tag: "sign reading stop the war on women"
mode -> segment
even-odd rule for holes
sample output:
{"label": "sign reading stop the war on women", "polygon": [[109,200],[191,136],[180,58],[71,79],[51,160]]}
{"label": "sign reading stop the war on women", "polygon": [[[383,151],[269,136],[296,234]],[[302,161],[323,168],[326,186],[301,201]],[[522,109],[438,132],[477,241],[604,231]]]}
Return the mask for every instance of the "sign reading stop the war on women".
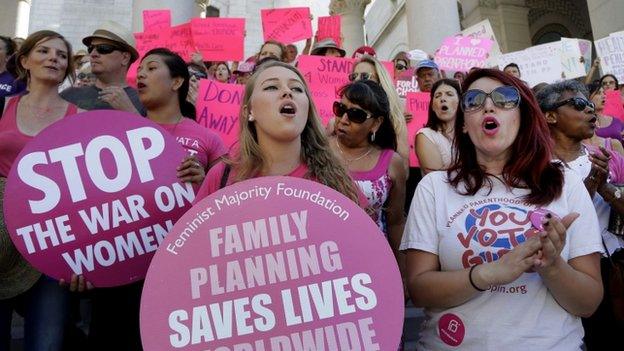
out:
{"label": "sign reading stop the war on women", "polygon": [[477,67],[481,68],[486,67],[486,63],[493,44],[492,40],[485,38],[475,38],[467,36],[452,36],[444,39],[442,45],[436,53],[435,60],[441,69],[456,71],[467,72],[473,67]]}
{"label": "sign reading stop the war on women", "polygon": [[197,122],[202,125],[210,129],[219,135],[226,146],[230,147],[238,141],[239,125],[239,114],[244,93],[244,86],[239,84],[222,83],[215,80],[205,79],[200,80],[198,95],[196,103],[197,111]]}
{"label": "sign reading stop the war on women", "polygon": [[72,274],[82,275],[97,287],[108,287],[126,284],[144,278],[153,254],[178,218],[190,207],[195,195],[190,183],[180,184],[176,176],[176,168],[186,153],[174,137],[150,121],[126,112],[103,110],[82,113],[59,121],[44,130],[26,146],[15,161],[8,177],[5,194],[4,214],[11,238],[22,255],[37,269],[54,278],[69,280]]}
{"label": "sign reading stop the war on women", "polygon": [[383,234],[363,210],[340,193],[312,181],[290,177],[262,177],[229,186],[200,201],[179,220],[156,254],[147,275],[142,295],[140,321],[143,346],[146,351],[170,349],[227,351],[346,350],[396,350],[401,336],[404,305],[401,279],[395,259]]}
{"label": "sign reading stop the war on women", "polygon": [[310,11],[308,7],[294,8],[262,9],[261,13],[264,41],[275,40],[283,43],[288,44],[312,37],[312,29],[310,15]]}
{"label": "sign reading stop the war on women", "polygon": [[427,123],[428,117],[428,109],[431,98],[430,93],[422,92],[407,92],[405,110],[410,112],[412,115],[412,119],[407,123],[408,135],[408,141],[410,149],[410,158],[409,163],[411,167],[419,167],[419,162],[416,156],[415,149],[415,137],[418,131]]}

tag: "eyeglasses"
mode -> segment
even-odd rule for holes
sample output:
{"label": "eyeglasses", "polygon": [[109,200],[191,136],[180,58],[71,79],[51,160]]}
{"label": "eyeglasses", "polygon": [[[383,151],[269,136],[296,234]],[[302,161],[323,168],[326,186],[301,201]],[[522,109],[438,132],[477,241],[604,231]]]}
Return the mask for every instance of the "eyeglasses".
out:
{"label": "eyeglasses", "polygon": [[472,89],[465,92],[462,97],[461,106],[464,112],[474,112],[482,109],[488,96],[490,97],[494,105],[500,108],[508,110],[518,107],[521,99],[518,89],[512,86],[501,86],[488,93],[478,89]]}
{"label": "eyeglasses", "polygon": [[112,52],[117,50],[121,50],[120,48],[114,45],[106,44],[97,44],[93,45],[89,45],[87,50],[90,55],[95,48],[99,54],[106,55],[112,53]]}
{"label": "eyeglasses", "polygon": [[396,64],[395,67],[395,69],[403,71],[402,70],[408,69],[406,68],[408,67],[402,64]]}
{"label": "eyeglasses", "polygon": [[371,115],[364,110],[359,108],[349,108],[345,105],[339,101],[335,101],[333,105],[333,113],[338,117],[342,117],[346,113],[349,120],[352,122],[359,124],[364,123],[368,119],[372,117]]}
{"label": "eyeglasses", "polygon": [[552,105],[550,109],[551,111],[565,105],[572,105],[575,110],[580,111],[584,111],[588,106],[593,112],[595,109],[595,104],[584,98],[577,97],[573,97],[556,103]]}
{"label": "eyeglasses", "polygon": [[372,75],[370,73],[364,72],[360,72],[362,73],[353,73],[349,74],[348,79],[352,82],[358,80],[358,76],[359,78],[359,80],[366,80],[370,79]]}

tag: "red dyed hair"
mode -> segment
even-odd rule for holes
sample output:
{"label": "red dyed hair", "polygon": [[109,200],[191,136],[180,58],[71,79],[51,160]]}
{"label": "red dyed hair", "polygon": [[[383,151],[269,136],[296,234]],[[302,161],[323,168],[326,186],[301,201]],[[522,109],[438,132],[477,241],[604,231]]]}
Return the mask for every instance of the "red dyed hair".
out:
{"label": "red dyed hair", "polygon": [[[546,205],[561,195],[563,186],[564,178],[560,165],[551,162],[552,158],[553,143],[550,137],[548,125],[530,88],[520,80],[499,70],[489,69],[478,69],[469,74],[463,83],[462,91],[467,91],[469,86],[480,78],[487,77],[517,88],[521,94],[519,131],[511,147],[511,154],[503,169],[502,179],[509,187],[530,189],[530,193],[525,196],[524,200],[531,204],[538,205]],[[487,183],[491,190],[491,181],[483,168],[478,164],[475,146],[467,133],[462,132],[465,119],[463,109],[458,109],[455,125],[455,159],[447,173],[450,184],[458,189],[461,182],[465,187],[465,195],[474,195]]]}

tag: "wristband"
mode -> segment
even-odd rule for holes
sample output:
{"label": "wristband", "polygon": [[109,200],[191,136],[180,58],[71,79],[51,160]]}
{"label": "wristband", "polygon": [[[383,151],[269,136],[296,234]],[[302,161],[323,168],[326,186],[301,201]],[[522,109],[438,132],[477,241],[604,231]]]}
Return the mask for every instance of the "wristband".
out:
{"label": "wristband", "polygon": [[473,288],[480,292],[484,292],[488,289],[482,289],[477,286],[474,282],[472,278],[472,274],[474,269],[478,266],[478,264],[473,266],[472,266],[469,271],[469,281]]}

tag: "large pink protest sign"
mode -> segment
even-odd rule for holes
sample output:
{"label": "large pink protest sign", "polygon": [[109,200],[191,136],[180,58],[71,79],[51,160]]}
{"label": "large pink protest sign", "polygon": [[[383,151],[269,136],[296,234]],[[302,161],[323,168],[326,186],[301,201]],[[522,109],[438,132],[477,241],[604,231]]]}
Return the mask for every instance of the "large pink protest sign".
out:
{"label": "large pink protest sign", "polygon": [[180,25],[165,29],[160,32],[162,46],[168,48],[177,53],[186,61],[190,61],[192,54],[197,51],[191,35],[191,23],[185,23]]}
{"label": "large pink protest sign", "polygon": [[150,31],[148,32],[144,32],[134,33],[135,41],[135,47],[139,54],[139,58],[129,67],[126,78],[128,84],[132,86],[136,86],[137,72],[139,66],[141,61],[146,53],[153,48],[162,47],[161,40],[161,33],[157,31]]}
{"label": "large pink protest sign", "polygon": [[265,41],[274,40],[287,44],[295,42],[312,37],[312,29],[310,17],[310,10],[305,6],[300,8],[289,8],[267,9],[262,9],[261,13],[263,33]]}
{"label": "large pink protest sign", "polygon": [[402,331],[404,303],[401,280],[395,259],[383,234],[363,210],[340,193],[312,181],[289,177],[264,177],[238,183],[224,188],[199,202],[178,221],[155,256],[146,278],[142,296],[140,320],[143,346],[146,351],[179,349],[187,351],[300,350],[396,350]]}
{"label": "large pink protest sign", "polygon": [[245,86],[237,84],[223,83],[214,80],[202,79],[200,81],[199,90],[196,103],[197,113],[197,122],[202,125],[210,129],[219,135],[226,146],[230,147],[238,141],[239,125],[239,114]]}
{"label": "large pink protest sign", "polygon": [[308,85],[318,112],[324,124],[334,117],[332,110],[333,101],[340,99],[338,92],[341,87],[349,83],[348,76],[352,71],[355,59],[301,55],[298,61],[298,68],[303,75]]}
{"label": "large pink protest sign", "polygon": [[160,10],[143,10],[143,27],[144,31],[149,31],[169,28],[171,25],[171,11],[168,9],[164,9]]}
{"label": "large pink protest sign", "polygon": [[493,44],[492,40],[484,38],[478,38],[458,36],[444,38],[442,45],[436,53],[435,60],[441,69],[446,70],[467,72],[473,67],[486,67],[486,62]]}
{"label": "large pink protest sign", "polygon": [[177,219],[187,210],[194,199],[194,192],[190,183],[180,184],[176,176],[176,167],[187,153],[174,137],[149,120],[130,113],[110,110],[86,112],[66,118],[48,127],[26,146],[15,161],[9,175],[5,192],[4,214],[11,238],[22,255],[37,269],[54,278],[69,280],[72,274],[81,274],[98,288],[127,284],[144,278],[152,256]]}
{"label": "large pink protest sign", "polygon": [[342,46],[341,23],[341,15],[334,15],[332,16],[324,16],[318,18],[318,27],[316,37],[316,41],[318,42],[324,39],[331,38],[340,47]]}
{"label": "large pink protest sign", "polygon": [[239,61],[243,60],[244,52],[245,18],[193,18],[191,21],[191,31],[194,44],[197,49],[202,55],[204,60],[213,61]]}
{"label": "large pink protest sign", "polygon": [[423,92],[408,92],[406,100],[405,110],[408,111],[412,114],[412,118],[407,125],[408,133],[407,131],[410,150],[410,167],[419,167],[419,162],[416,156],[415,149],[415,137],[418,131],[427,123],[428,117],[428,107],[431,99],[429,93]]}
{"label": "large pink protest sign", "polygon": [[610,116],[615,117],[621,120],[624,120],[624,111],[623,100],[620,92],[616,90],[605,91],[605,103],[603,111],[603,114]]}

